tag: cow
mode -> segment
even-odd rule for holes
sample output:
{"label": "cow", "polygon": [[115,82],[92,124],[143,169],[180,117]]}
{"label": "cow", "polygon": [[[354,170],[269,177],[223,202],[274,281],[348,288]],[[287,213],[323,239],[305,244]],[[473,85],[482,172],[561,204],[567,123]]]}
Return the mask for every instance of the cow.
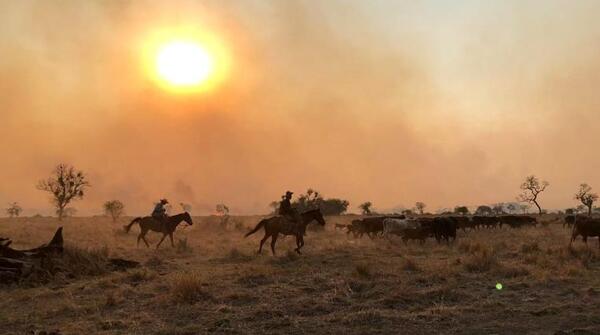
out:
{"label": "cow", "polygon": [[355,235],[362,237],[365,233],[372,239],[379,235],[383,232],[383,221],[388,218],[403,219],[407,218],[403,215],[399,215],[397,216],[388,216],[368,217],[361,219],[357,220],[353,220],[351,224],[353,227],[353,231],[357,232]]}
{"label": "cow", "polygon": [[570,244],[571,245],[573,241],[577,238],[577,236],[581,235],[583,240],[587,246],[587,238],[590,237],[594,237],[594,236],[598,237],[599,242],[598,246],[600,250],[600,219],[584,218],[585,219],[578,220],[574,222],[572,234]]}
{"label": "cow", "polygon": [[430,227],[424,226],[425,227],[410,228],[404,229],[402,232],[402,239],[405,245],[406,245],[408,240],[419,240],[421,244],[425,243],[426,238],[432,235],[432,232]]}
{"label": "cow", "polygon": [[383,232],[384,236],[388,237],[392,234],[398,235],[402,235],[402,232],[406,229],[413,228],[417,228],[420,226],[417,220],[411,219],[403,219],[387,218],[383,220]]}
{"label": "cow", "polygon": [[433,219],[432,230],[437,242],[440,243],[442,239],[445,239],[448,244],[450,241],[450,237],[454,241],[456,238],[457,222],[453,219],[449,217],[437,217]]}
{"label": "cow", "polygon": [[456,222],[458,228],[463,229],[461,230],[466,231],[466,228],[475,229],[476,227],[473,221],[468,218],[470,217],[464,216],[448,216],[448,218],[450,218]]}
{"label": "cow", "polygon": [[537,221],[535,217],[528,216],[524,215],[505,215],[499,217],[500,227],[504,224],[512,228],[518,228],[529,225],[535,226],[537,225]]}
{"label": "cow", "polygon": [[472,220],[475,227],[479,227],[494,228],[498,225],[499,220],[498,217],[494,216],[485,216],[479,215],[477,216],[473,216]]}
{"label": "cow", "polygon": [[572,227],[576,221],[585,220],[589,218],[588,216],[578,214],[576,215],[566,215],[568,216],[564,217],[563,228],[566,227]]}

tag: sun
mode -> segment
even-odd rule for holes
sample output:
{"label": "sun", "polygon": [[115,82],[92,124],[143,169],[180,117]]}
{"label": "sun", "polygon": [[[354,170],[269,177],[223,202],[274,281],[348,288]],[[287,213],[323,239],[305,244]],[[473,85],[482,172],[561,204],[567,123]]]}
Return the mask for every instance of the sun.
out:
{"label": "sun", "polygon": [[214,60],[212,55],[202,46],[196,42],[190,41],[177,40],[168,42],[158,48],[155,61],[155,69],[159,77],[168,84],[177,87],[191,87],[200,85],[209,80],[214,71]]}
{"label": "sun", "polygon": [[139,47],[141,58],[141,64],[143,71],[151,82],[166,92],[178,94],[209,94],[214,92],[229,78],[232,71],[232,60],[230,46],[217,30],[212,30],[207,27],[199,27],[191,25],[176,25],[178,26],[158,28],[143,35],[139,42]]}

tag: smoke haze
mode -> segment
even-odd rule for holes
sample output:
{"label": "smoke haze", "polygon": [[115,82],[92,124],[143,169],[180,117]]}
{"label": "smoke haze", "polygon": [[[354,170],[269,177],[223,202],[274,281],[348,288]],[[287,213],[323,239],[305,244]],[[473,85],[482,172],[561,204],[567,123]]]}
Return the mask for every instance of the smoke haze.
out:
{"label": "smoke haze", "polygon": [[[0,146],[4,156],[1,172],[0,204],[17,201],[31,214],[52,212],[46,194],[35,189],[36,181],[46,177],[57,163],[66,162],[88,173],[92,186],[84,200],[72,204],[83,214],[98,214],[104,201],[117,198],[125,203],[129,214],[147,213],[158,198],[193,204],[195,214],[211,213],[217,203],[226,203],[234,213],[266,213],[269,204],[289,188],[298,194],[311,186],[327,196],[348,199],[354,212],[361,201],[372,201],[376,208],[387,209],[423,201],[430,209],[513,201],[526,174],[535,174],[551,184],[541,201],[546,208],[563,208],[577,205],[572,196],[583,181],[600,191],[600,175],[594,170],[600,163],[594,144],[599,141],[600,73],[600,3],[595,1],[371,1],[4,1],[0,3],[0,94],[2,123]],[[220,38],[232,60],[228,78],[211,92],[193,95],[172,94],[155,85],[141,67],[140,45],[156,29],[195,25]]]}

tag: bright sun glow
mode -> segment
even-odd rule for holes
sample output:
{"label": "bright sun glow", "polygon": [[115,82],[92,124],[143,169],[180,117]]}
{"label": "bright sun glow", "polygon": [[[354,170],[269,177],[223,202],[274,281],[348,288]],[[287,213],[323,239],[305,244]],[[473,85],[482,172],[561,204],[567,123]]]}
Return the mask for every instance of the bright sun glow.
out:
{"label": "bright sun glow", "polygon": [[165,44],[159,48],[156,58],[156,70],[159,76],[169,84],[177,87],[196,86],[201,84],[209,79],[214,70],[214,61],[209,53],[200,45],[194,42],[188,41],[173,41]]}
{"label": "bright sun glow", "polygon": [[206,27],[200,27],[179,25],[171,28],[160,28],[149,33],[140,40],[140,48],[143,70],[151,80],[166,92],[180,94],[195,94],[199,93],[206,94],[213,92],[229,78],[232,63],[229,50],[223,40],[217,37],[216,31],[211,31]]}

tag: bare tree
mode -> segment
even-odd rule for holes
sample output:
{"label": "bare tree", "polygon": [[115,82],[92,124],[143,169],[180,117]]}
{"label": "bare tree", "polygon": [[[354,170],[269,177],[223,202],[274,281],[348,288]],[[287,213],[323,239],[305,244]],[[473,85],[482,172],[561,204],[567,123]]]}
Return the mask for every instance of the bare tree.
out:
{"label": "bare tree", "polygon": [[423,202],[416,202],[415,205],[415,207],[419,213],[420,215],[424,214],[424,209],[426,208],[426,204]]}
{"label": "bare tree", "polygon": [[372,205],[372,203],[368,201],[359,205],[359,209],[361,209],[363,215],[371,215],[372,213],[371,209]]}
{"label": "bare tree", "polygon": [[592,191],[592,187],[585,183],[581,183],[578,191],[575,195],[574,198],[582,203],[586,208],[587,206],[588,216],[591,216],[594,202],[598,199],[598,194],[590,192]]}
{"label": "bare tree", "polygon": [[85,189],[91,185],[82,171],[76,171],[74,167],[66,164],[59,164],[54,170],[49,178],[39,181],[36,189],[51,193],[52,197],[51,201],[56,208],[56,214],[58,215],[58,219],[61,220],[67,214],[66,209],[68,204],[72,201],[83,198]]}
{"label": "bare tree", "polygon": [[22,212],[22,208],[19,206],[17,202],[12,202],[14,203],[9,204],[9,206],[6,210],[7,215],[12,218],[13,217],[19,217],[20,213]]}
{"label": "bare tree", "polygon": [[540,181],[536,176],[533,175],[526,177],[525,181],[521,184],[520,188],[522,192],[517,199],[522,202],[531,203],[535,205],[538,209],[540,215],[543,214],[542,208],[539,204],[538,200],[539,194],[543,192],[550,184],[546,181]]}
{"label": "bare tree", "polygon": [[116,221],[124,212],[124,205],[121,201],[117,200],[113,200],[105,202],[103,206],[105,214],[111,216],[113,222],[117,222]]}

